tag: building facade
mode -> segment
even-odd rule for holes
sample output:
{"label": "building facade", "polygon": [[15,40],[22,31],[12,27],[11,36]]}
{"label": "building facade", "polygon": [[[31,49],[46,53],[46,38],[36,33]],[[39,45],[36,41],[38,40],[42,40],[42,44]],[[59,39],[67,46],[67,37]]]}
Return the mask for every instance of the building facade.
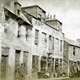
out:
{"label": "building facade", "polygon": [[32,5],[34,6],[24,7],[22,9],[23,14],[28,18],[28,19],[32,24],[33,25],[32,32],[32,44],[31,48],[32,62],[31,66],[32,68],[32,76],[37,76],[34,78],[44,78],[46,76],[50,78],[57,78],[61,76],[60,74],[62,73],[62,69],[63,65],[62,67],[63,57],[63,40],[64,34],[62,32],[62,24],[59,20],[55,19],[55,15],[54,18],[46,18],[46,11],[45,11],[40,7],[37,5]]}
{"label": "building facade", "polygon": [[80,51],[80,46],[78,41],[74,41],[66,38],[64,38],[65,44],[66,42],[68,47],[66,49],[68,50],[67,54],[68,52],[68,67],[69,77],[73,77],[80,72],[80,55],[79,57]]}
{"label": "building facade", "polygon": [[[19,80],[23,78],[23,79],[32,80],[30,79],[34,80],[40,78],[56,78],[65,77],[69,77],[69,75],[72,75],[72,64],[75,65],[75,72],[76,74],[80,69],[80,58],[78,54],[80,53],[80,48],[78,43],[73,44],[71,40],[71,42],[66,39],[68,38],[64,38],[64,34],[62,31],[62,23],[54,17],[56,16],[54,14],[53,18],[48,16],[47,18],[46,13],[47,12],[40,7],[41,6],[35,5],[26,7],[22,7],[20,3],[15,1],[6,1],[0,3],[0,19],[1,17],[0,26],[0,65],[0,79],[3,80]],[[77,70],[78,68],[78,71]],[[21,77],[22,76],[24,77]]]}
{"label": "building facade", "polygon": [[0,25],[1,29],[1,35],[2,33],[0,41],[1,42],[0,51],[1,49],[0,56],[0,80],[15,80],[16,78],[17,68],[21,66],[22,63],[25,64],[25,68],[26,66],[25,70],[26,72],[27,64],[27,56],[29,57],[31,56],[28,56],[28,53],[30,53],[30,45],[32,45],[28,43],[30,43],[30,35],[28,38],[27,34],[28,36],[31,32],[32,28],[32,26],[25,16],[22,14],[21,10],[21,6],[18,2],[12,1],[3,1],[5,2],[0,2],[0,8],[1,12],[0,10],[1,17],[0,15],[1,19],[1,23],[0,21],[1,27]]}

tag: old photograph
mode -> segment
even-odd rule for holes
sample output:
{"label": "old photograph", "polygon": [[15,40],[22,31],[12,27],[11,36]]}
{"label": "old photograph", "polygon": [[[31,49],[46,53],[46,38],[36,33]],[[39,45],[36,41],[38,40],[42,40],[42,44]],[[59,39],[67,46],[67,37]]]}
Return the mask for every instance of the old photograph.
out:
{"label": "old photograph", "polygon": [[80,80],[80,1],[78,0],[4,0],[0,1],[0,80]]}

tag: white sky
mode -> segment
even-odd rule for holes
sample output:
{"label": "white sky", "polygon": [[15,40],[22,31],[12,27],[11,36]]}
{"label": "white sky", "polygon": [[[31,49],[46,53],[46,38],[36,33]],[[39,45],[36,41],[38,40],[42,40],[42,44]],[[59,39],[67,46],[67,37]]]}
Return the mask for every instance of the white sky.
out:
{"label": "white sky", "polygon": [[75,39],[80,38],[80,1],[78,0],[72,0],[74,1],[70,0],[51,0],[53,1],[49,0],[34,0],[36,1],[32,0],[26,0],[28,1],[25,0],[24,1],[20,1],[20,2],[22,5],[23,6],[38,5],[45,10],[47,14],[50,13],[50,15],[54,15],[55,14],[56,15],[56,19],[57,19],[63,23],[62,29],[63,31],[64,34],[65,32],[65,36],[70,39],[77,40]]}

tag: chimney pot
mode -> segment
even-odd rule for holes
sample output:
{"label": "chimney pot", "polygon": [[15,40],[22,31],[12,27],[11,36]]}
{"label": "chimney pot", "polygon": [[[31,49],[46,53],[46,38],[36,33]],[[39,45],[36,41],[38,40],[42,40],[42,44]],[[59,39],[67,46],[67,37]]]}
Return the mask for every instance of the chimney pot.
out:
{"label": "chimney pot", "polygon": [[52,15],[50,15],[50,19],[52,19]]}
{"label": "chimney pot", "polygon": [[55,18],[55,13],[54,15],[54,20]]}

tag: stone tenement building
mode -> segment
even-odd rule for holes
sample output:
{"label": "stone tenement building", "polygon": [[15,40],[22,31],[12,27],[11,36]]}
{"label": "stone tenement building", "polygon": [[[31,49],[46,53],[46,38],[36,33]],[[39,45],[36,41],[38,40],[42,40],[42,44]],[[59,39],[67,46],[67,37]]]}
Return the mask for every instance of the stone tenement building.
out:
{"label": "stone tenement building", "polygon": [[[74,63],[75,61],[79,63],[80,60],[78,55],[79,53],[77,50],[80,50],[79,48],[79,43],[77,43],[78,45],[75,47],[77,48],[76,51],[77,56],[74,56],[75,59],[72,58],[71,57],[72,52],[69,52],[69,47],[75,46],[68,42],[66,38],[64,38],[64,35],[62,31],[62,23],[54,17],[46,17],[46,11],[37,5],[30,6],[26,7],[22,7],[20,3],[13,1],[6,1],[4,2],[0,2],[0,20],[1,18],[0,25],[0,64],[0,80],[17,80],[17,78],[22,77],[18,74],[22,71],[22,75],[25,76],[26,80],[34,80],[40,78],[47,78],[45,77],[52,78],[69,77],[70,71],[72,68],[70,70],[69,61],[72,59],[73,59]],[[80,67],[80,64],[76,65],[76,67]],[[73,50],[71,47],[70,50]],[[80,70],[80,68],[77,69]],[[22,66],[23,65],[25,66]]]}

